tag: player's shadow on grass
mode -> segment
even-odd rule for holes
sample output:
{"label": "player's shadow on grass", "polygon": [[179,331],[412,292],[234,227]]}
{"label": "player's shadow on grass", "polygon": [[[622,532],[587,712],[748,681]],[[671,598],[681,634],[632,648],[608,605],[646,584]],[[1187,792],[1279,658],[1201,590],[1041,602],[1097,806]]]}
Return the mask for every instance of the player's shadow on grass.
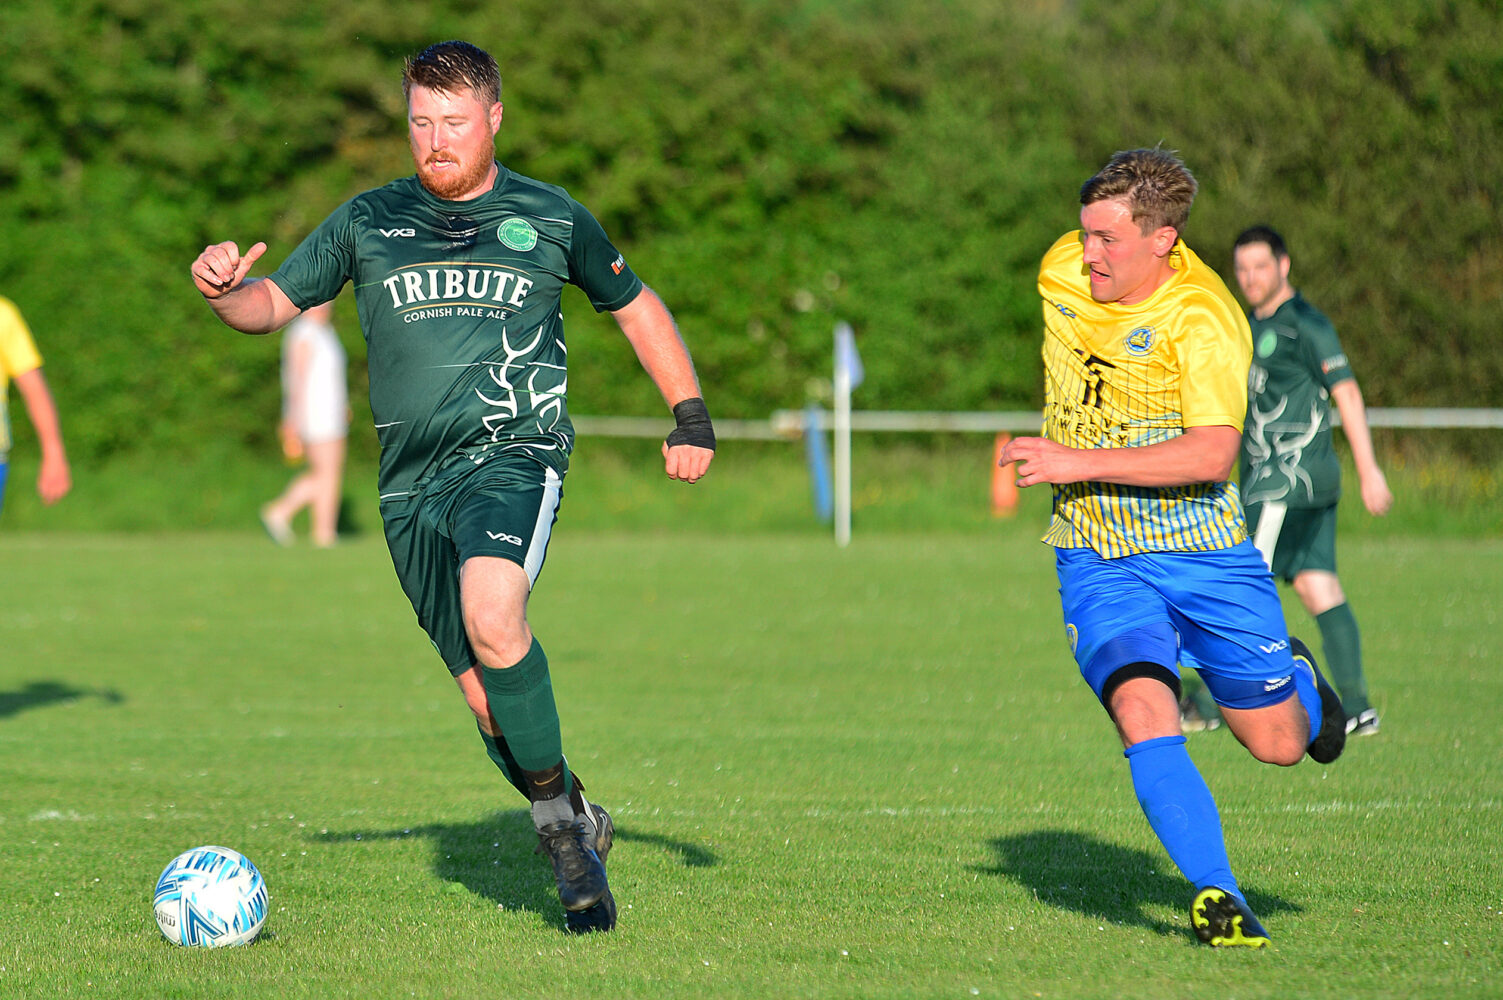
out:
{"label": "player's shadow on grass", "polygon": [[4,719],[26,710],[67,703],[86,697],[98,697],[107,704],[119,704],[124,700],[122,695],[112,689],[93,690],[53,681],[32,681],[24,687],[14,691],[0,691],[0,719]]}
{"label": "player's shadow on grass", "polygon": [[[1062,909],[1073,910],[1099,921],[1144,928],[1162,936],[1189,934],[1188,905],[1195,892],[1166,858],[1112,844],[1072,831],[1042,830],[991,840],[998,864],[977,869],[983,873],[1006,877],[1029,889],[1039,901]],[[1262,919],[1279,912],[1299,911],[1300,907],[1274,896],[1241,886],[1253,911]],[[1184,915],[1178,923],[1163,919],[1152,911],[1162,908]]]}
{"label": "player's shadow on grass", "polygon": [[[535,854],[537,838],[529,810],[516,809],[499,812],[485,820],[467,824],[435,824],[398,830],[330,832],[314,835],[316,840],[327,843],[404,840],[423,837],[432,841],[434,875],[494,903],[499,909],[533,911],[562,926],[564,922],[551,867],[546,858]],[[677,856],[685,867],[710,867],[720,863],[716,854],[702,847],[653,833],[638,832],[617,822],[612,857],[622,843],[640,843]]]}

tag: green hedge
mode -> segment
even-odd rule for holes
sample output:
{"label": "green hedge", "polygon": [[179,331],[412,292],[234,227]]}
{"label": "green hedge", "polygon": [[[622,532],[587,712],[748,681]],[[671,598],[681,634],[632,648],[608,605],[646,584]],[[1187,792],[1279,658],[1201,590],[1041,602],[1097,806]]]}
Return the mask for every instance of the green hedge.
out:
{"label": "green hedge", "polygon": [[[1187,238],[1226,274],[1231,237],[1248,223],[1267,220],[1287,233],[1299,283],[1337,321],[1373,405],[1503,405],[1503,359],[1494,330],[1503,280],[1498,108],[1503,107],[1503,22],[1498,3],[1385,0],[1193,3],[1038,0],[1024,4],[762,0],[514,0],[508,3],[348,1],[322,11],[293,0],[151,4],[141,0],[10,0],[0,12],[0,292],[17,301],[38,334],[75,458],[201,452],[205,443],[270,453],[277,403],[276,340],[239,337],[214,322],[186,277],[189,261],[211,240],[269,241],[268,270],[341,199],[409,171],[399,79],[402,56],[440,38],[465,37],[491,50],[502,64],[506,115],[497,150],[510,167],[566,186],[596,212],[677,315],[717,415],[758,417],[827,391],[831,327],[842,318],[855,324],[868,374],[858,405],[875,408],[1014,408],[1040,402],[1035,264],[1050,240],[1075,224],[1077,187],[1114,149],[1161,142],[1181,151],[1203,184]],[[658,413],[662,405],[614,328],[570,292],[571,390],[577,413]],[[361,400],[363,351],[347,294],[338,314]]]}

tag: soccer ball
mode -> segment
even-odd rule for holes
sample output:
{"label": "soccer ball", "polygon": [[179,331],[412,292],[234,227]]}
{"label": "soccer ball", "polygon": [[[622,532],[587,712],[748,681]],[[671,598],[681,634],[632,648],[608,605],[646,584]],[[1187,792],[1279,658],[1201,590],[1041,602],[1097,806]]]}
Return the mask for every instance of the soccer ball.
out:
{"label": "soccer ball", "polygon": [[182,853],[167,865],[157,883],[154,896],[155,918],[163,934],[174,944],[209,948],[245,944],[254,940],[263,926],[267,912],[268,894],[265,882],[253,863],[237,851],[219,846],[201,846]]}

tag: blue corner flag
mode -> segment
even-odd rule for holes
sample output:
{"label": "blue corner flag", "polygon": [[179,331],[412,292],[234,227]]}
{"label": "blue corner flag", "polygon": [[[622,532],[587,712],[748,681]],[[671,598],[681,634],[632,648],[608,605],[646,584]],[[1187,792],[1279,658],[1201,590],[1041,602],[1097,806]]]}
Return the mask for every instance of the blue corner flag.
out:
{"label": "blue corner flag", "polygon": [[837,373],[844,371],[849,374],[851,389],[858,387],[864,379],[864,368],[855,341],[852,327],[847,322],[841,322],[834,329],[834,338],[835,369]]}
{"label": "blue corner flag", "polygon": [[806,408],[804,431],[807,461],[816,516],[821,521],[832,520],[834,506],[829,457],[822,417],[822,412],[817,404],[812,403]]}

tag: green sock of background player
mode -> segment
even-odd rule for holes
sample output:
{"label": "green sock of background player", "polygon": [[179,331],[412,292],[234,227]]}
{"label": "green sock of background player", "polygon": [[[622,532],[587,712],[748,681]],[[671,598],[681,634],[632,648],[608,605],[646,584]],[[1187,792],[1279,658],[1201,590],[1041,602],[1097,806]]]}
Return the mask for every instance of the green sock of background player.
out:
{"label": "green sock of background player", "polygon": [[1331,682],[1341,696],[1344,711],[1348,718],[1354,717],[1370,707],[1365,677],[1362,666],[1358,625],[1349,604],[1345,602],[1316,616],[1315,620],[1321,632],[1325,664]]}

